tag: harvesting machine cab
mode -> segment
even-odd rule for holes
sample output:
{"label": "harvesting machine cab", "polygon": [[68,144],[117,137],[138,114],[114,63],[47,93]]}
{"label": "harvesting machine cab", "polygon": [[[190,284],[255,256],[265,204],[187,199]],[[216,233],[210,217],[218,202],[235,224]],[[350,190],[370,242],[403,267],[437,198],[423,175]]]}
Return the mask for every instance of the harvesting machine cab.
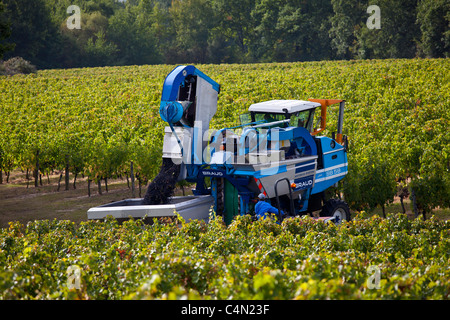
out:
{"label": "harvesting machine cab", "polygon": [[[325,200],[325,190],[337,184],[347,173],[347,139],[342,133],[342,129],[345,101],[328,99],[290,100],[273,100],[252,104],[247,113],[241,116],[241,126],[211,130],[209,124],[217,110],[217,103],[220,85],[193,66],[178,66],[165,79],[160,107],[161,118],[167,123],[163,145],[163,163],[160,173],[150,184],[141,204],[149,213],[149,209],[158,209],[171,202],[175,182],[183,180],[196,184],[193,197],[209,199],[217,215],[221,215],[228,225],[236,215],[254,214],[254,201],[261,192],[266,196],[266,200],[286,214],[278,219],[306,214],[320,210],[321,219],[338,222],[351,219],[349,209],[345,202],[335,199]],[[317,135],[326,129],[327,107],[339,103],[339,109],[336,134],[329,137]],[[191,201],[191,210],[210,212],[208,206],[200,206]]]}

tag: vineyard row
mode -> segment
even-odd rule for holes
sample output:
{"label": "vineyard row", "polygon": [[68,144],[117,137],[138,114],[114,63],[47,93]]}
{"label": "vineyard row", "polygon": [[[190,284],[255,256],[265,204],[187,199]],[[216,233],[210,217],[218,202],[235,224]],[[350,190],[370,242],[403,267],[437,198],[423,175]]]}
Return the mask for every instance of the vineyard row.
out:
{"label": "vineyard row", "polygon": [[[449,59],[409,60],[382,60],[226,65],[202,65],[196,66],[221,84],[218,110],[211,124],[216,129],[238,124],[238,117],[253,103],[273,99],[337,98],[346,100],[346,111],[344,119],[344,134],[349,135],[349,174],[336,191],[342,193],[352,208],[360,210],[383,206],[392,201],[395,195],[411,196],[418,212],[428,213],[437,206],[450,207],[450,80]],[[159,116],[158,109],[163,79],[175,66],[159,65],[40,71],[37,75],[0,77],[0,172],[7,173],[18,168],[33,174],[37,186],[39,173],[44,175],[55,171],[69,171],[75,176],[83,175],[96,182],[129,174],[131,162],[134,166],[134,177],[145,184],[157,174],[161,161],[162,139],[165,125]],[[329,111],[327,135],[335,131],[337,112],[333,106]]]}

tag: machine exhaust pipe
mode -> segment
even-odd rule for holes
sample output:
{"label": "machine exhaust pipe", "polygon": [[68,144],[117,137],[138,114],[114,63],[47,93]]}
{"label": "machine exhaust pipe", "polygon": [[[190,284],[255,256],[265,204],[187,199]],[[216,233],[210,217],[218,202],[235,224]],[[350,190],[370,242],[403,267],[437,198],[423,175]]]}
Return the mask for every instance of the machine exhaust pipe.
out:
{"label": "machine exhaust pipe", "polygon": [[340,144],[342,144],[343,140],[343,133],[342,135],[343,129],[343,120],[344,114],[345,100],[344,100],[339,103],[339,112],[337,126],[337,134],[336,141]]}

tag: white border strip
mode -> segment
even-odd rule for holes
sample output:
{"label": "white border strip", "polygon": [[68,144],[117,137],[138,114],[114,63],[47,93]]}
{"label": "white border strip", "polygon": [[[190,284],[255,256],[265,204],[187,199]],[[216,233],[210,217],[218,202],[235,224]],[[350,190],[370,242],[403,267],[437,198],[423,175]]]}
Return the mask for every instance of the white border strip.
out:
{"label": "white border strip", "polygon": [[329,151],[322,154],[324,155],[340,151],[344,150],[344,148],[340,148],[340,149]]}
{"label": "white border strip", "polygon": [[328,176],[323,178],[317,179],[315,180],[316,184],[318,182],[320,182],[333,179],[337,177],[339,177],[347,174],[349,172],[347,171],[334,175]]}
{"label": "white border strip", "polygon": [[331,167],[323,169],[318,170],[316,173],[316,174],[324,172],[335,169],[340,168],[346,166],[348,166],[348,162],[346,163],[345,163]]}

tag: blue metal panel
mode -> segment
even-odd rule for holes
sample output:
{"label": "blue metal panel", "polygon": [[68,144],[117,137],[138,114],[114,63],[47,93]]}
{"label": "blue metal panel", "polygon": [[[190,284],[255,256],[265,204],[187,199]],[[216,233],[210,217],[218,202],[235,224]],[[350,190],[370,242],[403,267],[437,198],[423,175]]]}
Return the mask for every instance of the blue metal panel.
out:
{"label": "blue metal panel", "polygon": [[[168,74],[166,78],[163,86],[162,95],[162,101],[177,101],[179,87],[180,85],[187,75],[193,75],[195,70],[195,66],[178,66]],[[186,73],[183,75],[183,71]]]}
{"label": "blue metal panel", "polygon": [[294,179],[294,184],[295,182],[296,186],[294,189],[294,191],[298,191],[300,190],[312,188],[313,184],[314,175],[310,175],[310,176]]}
{"label": "blue metal panel", "polygon": [[217,212],[218,192],[217,187],[218,189],[217,183],[217,179],[211,179],[211,195],[213,196],[214,200],[214,210],[215,214]]}
{"label": "blue metal panel", "polygon": [[294,127],[293,138],[295,142],[296,142],[298,147],[304,149],[306,155],[317,155],[317,148],[316,144],[309,131],[306,129],[302,127],[296,127],[295,129]]}
{"label": "blue metal panel", "polygon": [[209,83],[210,83],[214,90],[216,90],[218,93],[220,90],[220,85],[209,77],[199,70],[197,69],[194,70],[194,75],[195,75],[199,76],[205,80]]}
{"label": "blue metal panel", "polygon": [[254,171],[240,170],[236,170],[232,173],[235,175],[250,176],[255,176],[256,172]]}
{"label": "blue metal panel", "polygon": [[346,154],[343,147],[339,144],[333,140],[327,137],[320,137],[321,141],[323,157],[323,164],[324,168],[329,168],[346,162]]}
{"label": "blue metal panel", "polygon": [[325,169],[317,171],[315,180],[315,184],[311,194],[315,194],[321,192],[330,187],[345,177],[348,172],[348,167],[347,162]]}
{"label": "blue metal panel", "polygon": [[215,169],[203,169],[202,168],[201,173],[203,176],[212,177],[218,177],[223,178],[221,177],[226,177],[226,172],[225,170]]}
{"label": "blue metal panel", "polygon": [[310,170],[314,170],[316,166],[315,162],[310,163],[312,164],[305,165],[303,162],[302,165],[304,166],[298,167],[297,166],[296,164],[295,174]]}
{"label": "blue metal panel", "polygon": [[191,65],[187,66],[179,66],[172,70],[166,78],[163,86],[162,95],[161,101],[177,101],[179,88],[182,84],[185,78],[189,75],[194,75],[199,76],[204,79],[211,84],[214,89],[219,92],[220,88],[219,84]]}
{"label": "blue metal panel", "polygon": [[291,127],[287,128],[279,128],[270,130],[270,135],[267,139],[271,141],[276,141],[289,140],[296,143],[299,148],[304,150],[306,155],[317,155],[317,149],[316,144],[309,131],[302,127]]}
{"label": "blue metal panel", "polygon": [[314,187],[312,190],[312,194],[316,194],[321,192],[327,189],[332,186],[336,183],[341,180],[346,176],[344,175],[336,178],[332,178],[331,176],[330,180],[326,180],[318,183],[315,183]]}
{"label": "blue metal panel", "polygon": [[283,129],[285,128],[280,128],[272,129],[271,131],[271,135],[268,140],[272,140],[276,135],[276,134],[274,135],[275,132],[277,132],[279,141],[286,140],[292,140],[293,138],[293,129],[295,128],[291,127],[293,128],[289,128]]}
{"label": "blue metal panel", "polygon": [[300,201],[300,208],[298,212],[303,212],[307,211],[309,202],[309,200],[311,193],[311,189],[306,189],[303,194],[302,198]]}
{"label": "blue metal panel", "polygon": [[322,152],[323,165],[323,169],[316,171],[315,184],[311,194],[315,194],[323,191],[330,187],[345,177],[348,172],[347,155],[342,145],[339,144],[332,139],[331,138],[322,136],[323,137],[316,137],[321,140]]}
{"label": "blue metal panel", "polygon": [[277,174],[282,173],[287,171],[286,165],[282,165],[280,166],[276,166],[263,169],[259,171],[255,172],[254,177],[258,179],[262,178],[263,177],[271,176]]}
{"label": "blue metal panel", "polygon": [[346,156],[344,150],[339,150],[339,151],[323,155],[323,160],[324,168],[328,168],[345,163],[346,163]]}
{"label": "blue metal panel", "polygon": [[[321,140],[322,150],[322,152],[325,153],[336,150],[343,150],[343,146],[338,143],[334,140],[328,137],[324,136],[320,136],[316,138]],[[332,147],[332,143],[333,141],[335,142],[334,145],[334,147]]]}
{"label": "blue metal panel", "polygon": [[220,178],[224,178],[228,180],[239,192],[248,192],[250,191],[246,188],[249,182],[249,178],[247,177],[237,177],[227,174],[226,170],[221,169],[211,168],[209,169],[202,169],[200,172],[200,176],[202,180],[204,178],[202,177]]}

